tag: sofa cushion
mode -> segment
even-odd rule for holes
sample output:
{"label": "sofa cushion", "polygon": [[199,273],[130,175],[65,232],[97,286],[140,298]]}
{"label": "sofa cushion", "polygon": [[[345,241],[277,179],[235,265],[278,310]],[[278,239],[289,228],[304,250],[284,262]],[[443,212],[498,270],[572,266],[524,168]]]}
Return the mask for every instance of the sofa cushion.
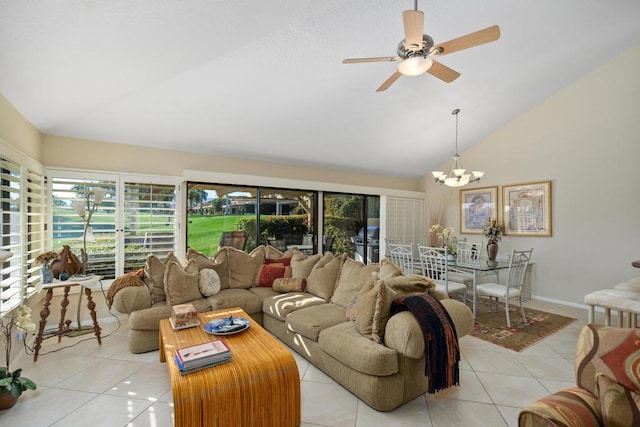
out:
{"label": "sofa cushion", "polygon": [[335,257],[328,251],[314,266],[307,279],[307,292],[329,301],[332,296],[339,278],[341,269],[345,256]]}
{"label": "sofa cushion", "polygon": [[248,314],[252,314],[261,311],[262,307],[262,299],[257,294],[245,289],[230,289],[232,288],[223,290],[217,294],[207,298],[212,310],[218,310],[236,307],[240,307]]}
{"label": "sofa cushion", "polygon": [[294,292],[301,292],[305,291],[306,287],[306,279],[302,278],[288,278],[279,278],[275,280],[272,285],[272,289],[277,292],[281,293]]}
{"label": "sofa cushion", "polygon": [[262,305],[262,309],[264,313],[269,315],[282,321],[284,321],[287,315],[297,310],[322,304],[327,304],[327,302],[321,298],[317,297],[305,292],[290,292],[292,293],[280,294],[264,299]]}
{"label": "sofa cushion", "polygon": [[274,291],[272,288],[264,287],[253,287],[248,290],[252,293],[253,293],[259,297],[262,302],[265,299],[270,297],[279,295],[279,293]]}
{"label": "sofa cushion", "polygon": [[358,331],[365,337],[370,339],[379,344],[384,336],[385,327],[390,316],[391,305],[396,295],[395,291],[385,285],[384,281],[371,277],[363,286],[357,297],[355,308],[355,324]]}
{"label": "sofa cushion", "polygon": [[343,264],[335,290],[331,298],[332,302],[346,308],[350,302],[360,291],[365,282],[372,277],[372,274],[377,273],[379,269],[379,264],[374,264],[366,265],[361,262],[347,258]]}
{"label": "sofa cushion", "polygon": [[233,289],[247,289],[254,285],[257,281],[258,272],[264,261],[264,256],[265,250],[264,246],[259,246],[248,254],[240,250],[228,246],[229,268],[229,287]]}
{"label": "sofa cushion", "polygon": [[264,263],[264,264],[271,265],[275,264],[276,265],[284,266],[289,267],[291,264],[291,257],[283,257],[281,258],[265,258]]}
{"label": "sofa cushion", "polygon": [[282,265],[270,264],[265,264],[260,267],[257,280],[257,286],[262,287],[272,287],[274,280],[290,276],[291,272],[291,268]]}
{"label": "sofa cushion", "polygon": [[292,272],[292,277],[297,278],[303,278],[307,279],[311,271],[315,265],[323,257],[319,253],[309,257],[299,252],[293,255],[291,262]]}
{"label": "sofa cushion", "polygon": [[273,259],[286,258],[291,258],[296,251],[297,250],[289,249],[284,252],[281,251],[274,247],[268,244],[265,248],[265,258]]}
{"label": "sofa cushion", "polygon": [[632,390],[627,388],[601,373],[597,373],[596,378],[598,395],[600,403],[602,417],[605,426],[636,426],[640,425],[640,395]]}
{"label": "sofa cushion", "polygon": [[344,308],[332,303],[326,303],[297,310],[289,314],[285,319],[288,330],[301,335],[316,342],[321,331],[329,327],[346,322]]}
{"label": "sofa cushion", "polygon": [[403,273],[400,267],[387,258],[383,258],[380,262],[379,267],[378,277],[383,280],[385,280],[396,277],[403,276]]}
{"label": "sofa cushion", "polygon": [[359,372],[370,375],[379,376],[386,376],[398,373],[398,356],[395,351],[362,336],[357,329],[354,322],[346,322],[325,329],[320,332],[318,342],[321,349],[325,352],[349,367]]}
{"label": "sofa cushion", "polygon": [[220,285],[221,289],[225,289],[229,288],[229,274],[228,249],[227,247],[223,247],[215,254],[210,258],[203,254],[195,250],[190,248],[187,253],[187,260],[194,260],[197,264],[199,270],[206,269],[213,269],[217,272],[220,279]]}
{"label": "sofa cushion", "polygon": [[199,271],[199,278],[198,283],[201,294],[206,297],[214,295],[221,290],[221,285],[220,278],[218,274],[215,269],[209,268],[204,268]]}
{"label": "sofa cushion", "polygon": [[192,260],[188,262],[184,268],[178,263],[171,261],[166,264],[164,278],[164,289],[166,297],[167,305],[174,305],[181,304],[202,298],[199,287],[199,275],[196,262]]}
{"label": "sofa cushion", "polygon": [[177,257],[171,252],[167,254],[164,260],[160,260],[159,258],[152,254],[147,257],[145,268],[145,278],[150,290],[152,304],[166,300],[164,289],[164,284],[165,264],[170,261],[171,261],[181,264]]}

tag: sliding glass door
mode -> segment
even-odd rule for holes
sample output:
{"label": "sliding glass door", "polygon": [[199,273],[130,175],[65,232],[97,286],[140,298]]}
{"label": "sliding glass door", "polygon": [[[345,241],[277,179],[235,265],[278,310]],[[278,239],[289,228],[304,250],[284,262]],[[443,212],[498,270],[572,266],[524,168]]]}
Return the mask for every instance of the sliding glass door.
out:
{"label": "sliding glass door", "polygon": [[323,204],[324,208],[323,231],[325,239],[331,241],[331,251],[335,254],[346,254],[351,258],[367,263],[374,263],[379,262],[380,200],[379,196],[373,196],[338,193],[324,193]]}
{"label": "sliding glass door", "polygon": [[283,251],[294,245],[310,253],[317,250],[314,228],[314,211],[316,204],[316,193],[311,191],[219,184],[188,182],[187,187],[187,210],[188,214],[187,229],[187,246],[207,255],[211,255],[217,252],[222,232],[241,231],[247,234],[246,250],[250,251],[260,245],[270,244]]}

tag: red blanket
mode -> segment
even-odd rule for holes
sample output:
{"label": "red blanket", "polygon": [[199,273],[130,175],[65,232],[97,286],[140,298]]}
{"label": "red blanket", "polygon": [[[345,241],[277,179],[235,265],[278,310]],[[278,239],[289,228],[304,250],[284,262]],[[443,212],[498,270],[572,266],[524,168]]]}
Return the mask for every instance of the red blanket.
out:
{"label": "red blanket", "polygon": [[412,294],[398,298],[393,303],[391,309],[391,315],[403,311],[410,311],[416,318],[423,332],[425,341],[425,375],[429,377],[429,385],[428,392],[432,394],[455,385],[459,385],[459,372],[460,350],[455,327],[448,313],[440,301],[426,293],[421,294]]}

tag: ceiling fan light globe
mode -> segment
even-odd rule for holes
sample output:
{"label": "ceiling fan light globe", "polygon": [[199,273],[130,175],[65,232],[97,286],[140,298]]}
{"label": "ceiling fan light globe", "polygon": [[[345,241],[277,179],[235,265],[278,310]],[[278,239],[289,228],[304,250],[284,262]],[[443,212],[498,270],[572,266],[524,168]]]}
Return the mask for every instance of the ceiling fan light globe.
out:
{"label": "ceiling fan light globe", "polygon": [[419,56],[413,56],[405,59],[398,64],[397,69],[401,74],[408,76],[416,76],[424,73],[432,67],[433,62],[430,58]]}

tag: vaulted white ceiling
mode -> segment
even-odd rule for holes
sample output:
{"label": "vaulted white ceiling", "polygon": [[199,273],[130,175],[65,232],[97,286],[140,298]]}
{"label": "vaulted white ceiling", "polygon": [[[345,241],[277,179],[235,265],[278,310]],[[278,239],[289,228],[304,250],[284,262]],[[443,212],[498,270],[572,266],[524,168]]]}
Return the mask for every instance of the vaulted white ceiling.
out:
{"label": "vaulted white ceiling", "polygon": [[449,85],[429,75],[403,77],[384,93],[374,90],[395,71],[396,63],[341,64],[344,58],[394,55],[403,36],[402,11],[415,8],[413,0],[135,0],[0,0],[0,92],[40,131],[50,134],[224,156],[308,165],[412,178],[421,176],[453,156],[455,133],[454,108],[460,108],[459,125],[460,152],[595,68],[640,42],[640,1],[636,0],[421,0],[417,8],[425,12],[425,31],[437,44],[495,24],[501,27],[501,38],[496,42],[440,57],[440,61],[463,75]]}

